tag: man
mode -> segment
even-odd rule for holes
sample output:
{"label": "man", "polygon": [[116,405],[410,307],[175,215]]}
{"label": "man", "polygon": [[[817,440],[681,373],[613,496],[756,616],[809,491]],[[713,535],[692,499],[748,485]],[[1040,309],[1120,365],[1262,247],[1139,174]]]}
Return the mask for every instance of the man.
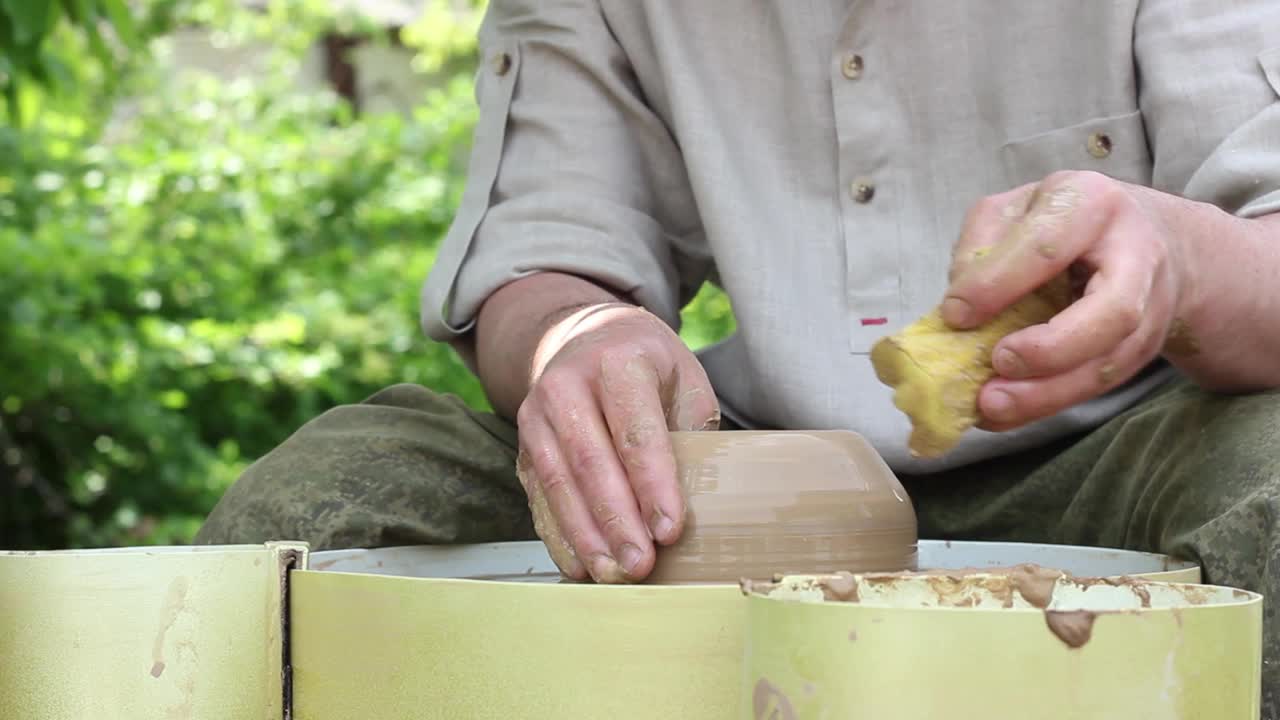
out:
{"label": "man", "polygon": [[[454,344],[480,376],[498,415],[480,415],[423,388],[402,385],[319,417],[250,469],[211,515],[201,542],[300,538],[320,547],[487,541],[533,537],[528,503],[540,494],[551,510],[538,531],[565,537],[548,548],[566,575],[603,582],[640,581],[652,567],[655,546],[679,537],[683,511],[665,430],[719,427],[854,429],[870,439],[904,481],[916,505],[922,536],[1089,544],[1163,552],[1200,561],[1208,581],[1268,592],[1280,589],[1280,458],[1275,441],[1280,423],[1280,179],[1280,4],[1270,0],[1121,0],[1105,3],[803,1],[717,2],[494,0],[484,24],[477,92],[480,108],[467,193],[423,294],[423,324],[431,337]],[[982,426],[940,460],[913,459],[905,449],[909,428],[866,358],[872,343],[939,305],[954,327],[972,327],[1066,269],[1084,282],[1082,297],[1050,322],[1010,335],[993,350],[996,377],[979,395]],[[707,277],[726,288],[740,332],[695,358],[674,334],[679,309]],[[1280,631],[1267,608],[1265,707],[1280,713]],[[970,263],[972,248],[992,248]]]}

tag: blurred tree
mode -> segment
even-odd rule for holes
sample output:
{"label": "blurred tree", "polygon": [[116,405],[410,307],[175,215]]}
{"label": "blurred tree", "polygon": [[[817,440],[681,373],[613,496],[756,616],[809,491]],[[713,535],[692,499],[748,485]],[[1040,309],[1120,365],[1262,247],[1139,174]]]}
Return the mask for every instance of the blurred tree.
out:
{"label": "blurred tree", "polygon": [[[28,548],[188,542],[212,504],[245,466],[309,419],[339,403],[356,402],[391,382],[418,382],[485,407],[481,389],[450,349],[425,340],[417,324],[418,291],[461,194],[465,154],[473,122],[474,28],[484,4],[429,1],[428,22],[403,33],[419,52],[422,72],[445,73],[410,115],[357,115],[333,92],[299,92],[294,83],[303,54],[323,32],[376,32],[314,0],[275,0],[256,13],[230,0],[157,0],[139,5],[132,20],[117,0],[73,0],[39,15],[26,0],[0,0],[0,73],[9,105],[0,127],[0,548]],[[266,41],[273,50],[267,69],[251,83],[196,75],[163,81],[157,69],[169,63],[165,34],[178,25],[216,27],[230,46]],[[708,286],[685,312],[685,337],[696,347],[725,336],[734,326],[727,299]],[[127,99],[136,107],[103,138],[115,108]]]}
{"label": "blurred tree", "polygon": [[[40,100],[51,95],[63,100],[95,84],[110,90],[122,74],[114,71],[127,64],[143,50],[146,39],[168,28],[178,0],[152,0],[140,10],[135,10],[124,0],[0,0],[0,95],[3,99],[4,116],[11,125],[22,125],[37,112]],[[84,63],[82,56],[90,54],[96,63]]]}

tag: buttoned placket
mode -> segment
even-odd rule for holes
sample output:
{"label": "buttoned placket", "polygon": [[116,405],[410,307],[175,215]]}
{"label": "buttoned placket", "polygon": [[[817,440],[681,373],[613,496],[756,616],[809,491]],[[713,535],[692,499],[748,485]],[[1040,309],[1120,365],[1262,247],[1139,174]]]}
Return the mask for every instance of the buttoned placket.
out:
{"label": "buttoned placket", "polygon": [[871,24],[855,9],[848,17],[831,60],[829,70],[838,147],[837,162],[840,181],[841,223],[846,260],[846,314],[851,352],[864,354],[891,327],[899,326],[901,312],[898,238],[890,160],[889,102],[885,94],[883,69],[875,67],[875,38],[865,29]]}

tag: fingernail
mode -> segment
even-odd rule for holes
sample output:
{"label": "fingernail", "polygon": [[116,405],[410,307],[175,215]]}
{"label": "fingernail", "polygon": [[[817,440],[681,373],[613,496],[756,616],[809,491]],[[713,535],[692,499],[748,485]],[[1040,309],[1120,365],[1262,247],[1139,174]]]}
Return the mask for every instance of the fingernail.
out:
{"label": "fingernail", "polygon": [[990,419],[999,422],[1008,422],[1015,419],[1016,408],[1012,396],[1002,391],[995,391],[988,394],[983,405],[984,414]]}
{"label": "fingernail", "polygon": [[650,530],[655,540],[662,542],[668,541],[670,535],[674,530],[674,523],[661,509],[655,509],[652,515],[650,523]]}
{"label": "fingernail", "polygon": [[696,431],[705,419],[695,415],[695,399],[702,391],[696,388],[683,393],[676,398],[670,415],[675,421],[675,429],[682,431]]}
{"label": "fingernail", "polygon": [[964,300],[956,297],[945,298],[941,308],[942,320],[953,327],[966,327],[970,324],[973,311],[972,306]]}
{"label": "fingernail", "polygon": [[596,554],[591,557],[590,562],[590,568],[593,579],[598,583],[611,583],[620,581],[622,573],[618,565],[612,558],[605,554]]}
{"label": "fingernail", "polygon": [[1027,368],[1025,363],[1018,354],[1008,349],[1001,349],[997,351],[994,362],[996,370],[1003,376],[1013,378],[1024,378],[1027,374]]}
{"label": "fingernail", "polygon": [[636,568],[643,559],[643,555],[638,547],[629,543],[622,544],[620,555],[622,567],[628,574],[634,576]]}

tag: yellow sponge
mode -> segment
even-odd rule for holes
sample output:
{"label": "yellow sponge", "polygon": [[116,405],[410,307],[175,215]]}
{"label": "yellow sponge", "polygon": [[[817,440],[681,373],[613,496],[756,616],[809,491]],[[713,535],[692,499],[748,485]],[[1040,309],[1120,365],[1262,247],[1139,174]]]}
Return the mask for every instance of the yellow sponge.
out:
{"label": "yellow sponge", "polygon": [[909,439],[909,450],[917,457],[935,458],[943,455],[956,445],[965,431],[978,422],[977,397],[982,385],[995,375],[990,356],[995,346],[1004,336],[1029,326],[1046,322],[1071,303],[1072,293],[1068,277],[1063,274],[1013,305],[984,325],[971,330],[955,330],[946,325],[937,309],[895,334],[881,339],[872,348],[870,358],[879,380],[894,389],[894,404],[910,418],[913,429]]}

